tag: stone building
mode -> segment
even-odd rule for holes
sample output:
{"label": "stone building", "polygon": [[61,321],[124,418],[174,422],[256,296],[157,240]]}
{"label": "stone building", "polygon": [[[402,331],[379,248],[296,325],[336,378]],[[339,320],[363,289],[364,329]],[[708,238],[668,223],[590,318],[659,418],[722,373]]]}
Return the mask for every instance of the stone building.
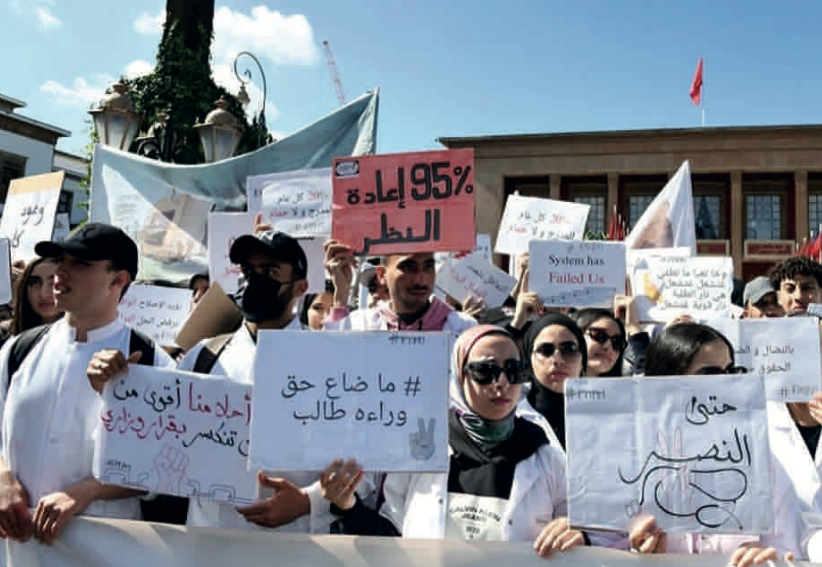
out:
{"label": "stone building", "polygon": [[631,227],[684,160],[690,160],[699,253],[733,256],[736,274],[746,279],[763,272],[776,261],[792,254],[796,243],[811,234],[816,235],[822,225],[822,125],[671,129],[439,138],[447,148],[473,148],[475,153],[477,214],[478,232],[496,233],[507,195],[517,191],[522,195],[576,201],[591,205],[587,228],[595,232],[606,230],[614,207]]}

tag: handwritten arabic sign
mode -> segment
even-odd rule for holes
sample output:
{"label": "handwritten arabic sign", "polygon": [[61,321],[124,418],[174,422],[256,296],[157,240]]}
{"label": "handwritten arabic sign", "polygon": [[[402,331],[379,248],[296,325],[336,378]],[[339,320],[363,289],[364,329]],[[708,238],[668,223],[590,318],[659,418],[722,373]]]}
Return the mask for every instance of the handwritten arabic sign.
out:
{"label": "handwritten arabic sign", "polygon": [[256,352],[254,386],[255,400],[265,400],[267,411],[257,413],[251,427],[251,464],[260,468],[280,470],[322,470],[335,457],[355,457],[368,471],[446,471],[447,462],[448,358],[449,341],[446,333],[433,332],[312,333],[289,331],[260,331]]}
{"label": "handwritten arabic sign", "polygon": [[308,236],[328,236],[331,232],[331,213],[332,197],[331,168],[312,170],[304,170],[248,177],[247,184],[249,199],[249,211],[260,211],[266,223],[271,225],[274,229],[285,232],[295,237]]}
{"label": "handwritten arabic sign", "polygon": [[51,240],[55,222],[56,211],[65,174],[64,171],[12,180],[0,220],[0,237],[10,239],[12,260],[28,260],[35,256],[34,247],[39,241]]}
{"label": "handwritten arabic sign", "polygon": [[142,489],[165,494],[203,498],[232,505],[250,504],[256,497],[257,489],[254,475],[247,471],[248,435],[251,413],[251,386],[186,372],[131,365],[128,374],[109,383],[104,390],[100,434],[96,442],[93,469],[94,475],[104,483]]}
{"label": "handwritten arabic sign", "polygon": [[455,150],[340,158],[334,160],[333,173],[333,209],[332,238],[350,245],[361,254],[380,254],[439,251],[469,251],[475,247],[475,227],[473,149]]}
{"label": "handwritten arabic sign", "polygon": [[483,301],[489,307],[494,307],[502,305],[516,284],[516,279],[510,276],[483,258],[480,253],[476,252],[462,258],[449,258],[437,273],[436,283],[438,287],[462,303],[470,296]]}
{"label": "handwritten arabic sign", "polygon": [[553,240],[531,240],[529,248],[530,256],[529,288],[534,291],[538,292],[544,304],[549,306],[608,307],[613,305],[614,295],[625,293],[625,253],[624,244],[620,242]]}
{"label": "handwritten arabic sign", "polygon": [[741,375],[659,378],[580,379],[567,382],[565,391],[567,435],[569,517],[572,525],[627,531],[633,519],[642,514],[654,515],[659,526],[670,532],[749,534],[755,535],[772,532],[774,524],[765,396],[761,377],[753,374]]}
{"label": "handwritten arabic sign", "polygon": [[128,291],[119,306],[120,318],[132,328],[145,334],[162,346],[176,346],[175,337],[185,322],[188,316],[190,299],[189,291],[185,289],[135,284],[130,286]]}
{"label": "handwritten arabic sign", "polygon": [[210,212],[208,219],[208,246],[209,272],[211,281],[219,283],[226,293],[231,294],[236,292],[241,271],[240,266],[232,263],[229,257],[230,249],[234,241],[242,235],[253,234],[254,220],[256,213],[238,213]]}
{"label": "handwritten arabic sign", "polygon": [[818,320],[814,318],[775,318],[734,320],[730,319],[708,319],[706,323],[722,332],[735,347],[735,363],[763,376],[767,399],[782,402],[806,402],[816,393],[822,390],[822,368],[820,362],[820,342]]}
{"label": "handwritten arabic sign", "polygon": [[533,239],[547,240],[554,239],[582,239],[584,232],[590,205],[555,200],[520,196],[513,194],[508,197],[497,237],[495,252],[512,255],[520,254],[528,250],[528,242]]}
{"label": "handwritten arabic sign", "polygon": [[639,270],[647,270],[648,266],[647,262],[649,258],[662,258],[677,257],[684,258],[691,257],[691,250],[687,247],[678,247],[674,248],[661,248],[629,249],[626,250],[627,257],[627,271],[632,274]]}
{"label": "handwritten arabic sign", "polygon": [[641,321],[666,321],[682,314],[688,314],[697,319],[703,319],[707,317],[727,316],[730,308],[730,300],[733,284],[733,263],[730,257],[667,257],[667,258],[647,258],[648,271],[637,271],[632,280],[632,288],[637,300],[637,307]]}

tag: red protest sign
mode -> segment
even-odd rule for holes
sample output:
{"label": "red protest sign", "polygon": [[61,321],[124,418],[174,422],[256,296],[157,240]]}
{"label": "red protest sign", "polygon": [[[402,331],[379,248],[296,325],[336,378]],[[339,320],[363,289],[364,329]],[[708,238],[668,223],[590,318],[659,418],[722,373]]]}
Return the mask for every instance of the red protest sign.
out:
{"label": "red protest sign", "polygon": [[332,238],[353,247],[357,253],[378,255],[400,253],[473,250],[475,243],[475,220],[473,149],[453,150],[338,158],[333,161]]}

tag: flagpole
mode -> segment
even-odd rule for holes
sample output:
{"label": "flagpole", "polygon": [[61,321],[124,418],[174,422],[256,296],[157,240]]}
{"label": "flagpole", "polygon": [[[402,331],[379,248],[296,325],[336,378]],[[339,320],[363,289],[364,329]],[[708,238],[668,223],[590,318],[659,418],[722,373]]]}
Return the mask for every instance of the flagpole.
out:
{"label": "flagpole", "polygon": [[704,75],[704,59],[703,62],[702,74],[701,93],[701,101],[702,125],[703,129],[706,125],[706,119],[705,98]]}

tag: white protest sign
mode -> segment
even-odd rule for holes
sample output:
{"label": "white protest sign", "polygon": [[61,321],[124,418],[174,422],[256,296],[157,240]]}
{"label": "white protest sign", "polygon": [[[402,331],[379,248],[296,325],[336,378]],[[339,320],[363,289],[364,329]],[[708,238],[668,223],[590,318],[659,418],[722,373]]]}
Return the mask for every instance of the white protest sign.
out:
{"label": "white protest sign", "polygon": [[192,373],[131,364],[127,374],[108,383],[103,394],[100,434],[96,441],[93,466],[93,474],[104,483],[130,487],[166,494],[202,498],[233,505],[246,505],[257,499],[257,485],[255,475],[247,471],[252,386]]}
{"label": "white protest sign", "polygon": [[531,240],[529,248],[529,289],[538,293],[544,304],[550,306],[594,307],[612,307],[614,296],[625,292],[625,252],[623,243],[601,241],[539,240]]}
{"label": "white protest sign", "polygon": [[10,303],[12,299],[11,268],[11,264],[10,247],[8,239],[4,238],[0,238],[0,304]]}
{"label": "white protest sign", "polygon": [[175,338],[189,315],[190,293],[187,289],[174,288],[150,285],[132,284],[119,305],[120,318],[132,328],[148,336],[162,346],[176,346]]}
{"label": "white protest sign", "polygon": [[240,213],[210,212],[208,220],[208,245],[209,273],[211,281],[219,283],[223,290],[229,295],[235,293],[238,287],[238,280],[241,272],[240,266],[232,263],[229,257],[230,248],[234,241],[242,235],[253,234],[254,220],[256,213]]}
{"label": "white protest sign", "polygon": [[641,321],[667,321],[679,315],[688,314],[697,320],[709,317],[727,317],[730,310],[730,302],[733,285],[733,260],[728,257],[666,257],[664,258],[647,258],[648,271],[638,271],[632,278],[632,287]]}
{"label": "white protest sign", "polygon": [[486,260],[477,252],[461,258],[452,258],[446,261],[442,267],[437,273],[436,285],[448,294],[457,299],[460,303],[464,303],[469,296],[482,300],[489,307],[500,306],[505,301],[516,284],[515,279]]}
{"label": "white protest sign", "polygon": [[495,252],[512,255],[520,254],[528,250],[528,242],[533,239],[547,240],[552,239],[581,239],[584,235],[590,205],[522,196],[513,194],[508,197],[500,224],[496,243]]}
{"label": "white protest sign", "polygon": [[68,213],[60,213],[55,215],[55,220],[52,239],[55,242],[61,242],[70,234],[70,222]]}
{"label": "white protest sign", "polygon": [[640,514],[652,515],[660,527],[671,532],[747,534],[756,535],[773,532],[774,523],[765,395],[761,376],[754,374],[659,378],[655,377],[578,379],[565,382],[569,512],[570,523],[575,526],[626,531]]}
{"label": "white protest sign", "polygon": [[12,259],[26,261],[35,256],[34,247],[38,242],[51,240],[55,222],[55,217],[65,173],[62,171],[17,179],[11,181],[0,221],[0,237],[9,239]]}
{"label": "white protest sign", "polygon": [[307,261],[307,274],[308,284],[307,293],[323,293],[325,289],[326,272],[324,266],[324,238],[299,238],[298,240],[306,255]]}
{"label": "white protest sign", "polygon": [[477,253],[483,257],[487,262],[491,263],[493,260],[491,247],[490,234],[481,233],[477,235],[476,240],[477,244],[475,250],[474,248],[474,253]]}
{"label": "white protest sign", "polygon": [[322,470],[336,457],[355,457],[367,471],[445,472],[448,460],[447,437],[449,337],[447,333],[436,332],[414,333],[365,332],[319,333],[263,330],[259,332],[254,367],[254,397],[258,404],[262,399],[267,411],[256,412],[251,425],[251,466],[270,470],[299,471]]}
{"label": "white protest sign", "polygon": [[636,249],[626,249],[627,272],[631,274],[639,270],[647,270],[648,266],[647,261],[650,258],[664,258],[675,257],[684,258],[691,257],[691,250],[687,247],[679,247],[675,248],[658,248]]}
{"label": "white protest sign", "polygon": [[705,323],[719,331],[731,341],[735,350],[735,364],[763,376],[767,399],[779,402],[806,402],[816,393],[822,390],[822,366],[820,362],[819,323],[817,317],[793,317],[789,318],[733,319],[707,319]]}
{"label": "white protest sign", "polygon": [[[331,168],[314,170],[304,170],[249,177],[247,183],[249,190],[249,211],[260,211],[265,222],[277,230],[285,232],[295,237],[310,236],[328,236],[331,232],[331,217],[332,185]],[[256,202],[258,194],[262,194],[259,203]]]}

